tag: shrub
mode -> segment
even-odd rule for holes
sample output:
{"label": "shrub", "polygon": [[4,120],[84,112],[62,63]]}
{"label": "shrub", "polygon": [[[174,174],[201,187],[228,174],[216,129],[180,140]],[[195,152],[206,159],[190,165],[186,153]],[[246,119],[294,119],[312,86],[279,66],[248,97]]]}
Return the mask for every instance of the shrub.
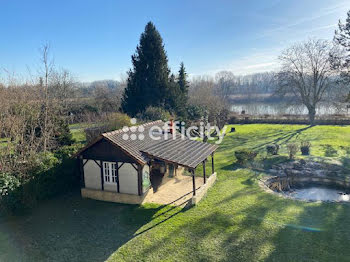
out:
{"label": "shrub", "polygon": [[278,155],[279,147],[279,145],[277,144],[269,144],[271,145],[267,145],[266,148],[267,153],[273,155]]}
{"label": "shrub", "polygon": [[60,118],[56,120],[57,122],[55,129],[55,138],[57,145],[57,146],[72,145],[74,141],[72,135],[72,134],[70,131],[68,123],[64,120],[64,119]]}
{"label": "shrub", "polygon": [[228,124],[235,124],[239,122],[239,120],[237,116],[235,115],[231,115],[228,120]]}
{"label": "shrub", "polygon": [[113,113],[108,115],[106,119],[107,132],[123,128],[125,126],[129,126],[131,125],[130,118],[128,115],[123,113],[117,112],[118,113]]}
{"label": "shrub", "polygon": [[113,114],[109,114],[101,119],[101,122],[99,126],[91,127],[84,130],[87,143],[91,142],[103,133],[123,128],[125,126],[129,126],[131,125],[130,118],[128,115],[121,113],[111,113]]}
{"label": "shrub", "polygon": [[257,155],[257,152],[249,149],[240,149],[242,150],[235,151],[235,156],[239,164],[243,164],[247,161],[251,161],[254,160]]}
{"label": "shrub", "polygon": [[310,153],[310,151],[311,143],[307,141],[303,141],[301,144],[300,148],[302,155],[309,155]]}
{"label": "shrub", "polygon": [[205,110],[201,107],[197,105],[195,105],[189,104],[186,109],[187,113],[187,116],[188,120],[196,121],[197,120],[201,118],[204,114],[204,112]]}
{"label": "shrub", "polygon": [[76,152],[84,146],[80,144],[74,144],[70,146],[65,146],[61,147],[53,152],[55,157],[60,160],[63,161],[72,157]]}
{"label": "shrub", "polygon": [[287,145],[287,147],[289,155],[289,159],[294,159],[296,154],[298,150],[298,145],[295,143],[291,143]]}
{"label": "shrub", "polygon": [[0,197],[8,194],[9,191],[12,191],[20,186],[20,182],[18,178],[16,176],[6,173],[0,173]]}
{"label": "shrub", "polygon": [[108,127],[106,126],[100,126],[96,127],[88,128],[84,129],[86,140],[87,143],[89,143],[93,141],[95,139],[100,135],[103,133],[108,131]]}
{"label": "shrub", "polygon": [[143,113],[139,113],[137,116],[137,118],[139,118],[143,120],[148,121],[162,120],[166,121],[173,117],[171,115],[168,111],[167,111],[160,107],[154,107],[150,106],[146,108],[146,109]]}
{"label": "shrub", "polygon": [[72,190],[79,187],[80,178],[77,171],[77,163],[75,159],[70,158],[76,150],[77,145],[72,145],[61,148],[53,153],[44,153],[37,155],[37,158],[33,159],[28,163],[31,167],[26,178],[19,179],[15,174],[6,174],[0,173],[0,207],[6,211],[13,213],[20,213],[35,206],[39,200],[48,199],[52,197]]}

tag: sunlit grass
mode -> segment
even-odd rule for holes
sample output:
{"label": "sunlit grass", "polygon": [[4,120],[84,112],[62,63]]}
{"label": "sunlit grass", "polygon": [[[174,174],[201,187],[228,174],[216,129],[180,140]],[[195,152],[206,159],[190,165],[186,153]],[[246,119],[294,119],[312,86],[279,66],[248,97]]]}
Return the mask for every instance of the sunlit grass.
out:
{"label": "sunlit grass", "polygon": [[8,143],[8,138],[0,138],[0,149],[2,147],[6,147]]}
{"label": "sunlit grass", "polygon": [[[259,151],[259,158],[263,159],[266,144],[275,142],[281,145],[281,156],[272,158],[271,162],[284,161],[287,154],[286,144],[304,139],[312,142],[311,157],[342,161],[349,157],[350,138],[350,127],[318,126],[309,128],[297,125],[235,125],[237,132],[227,134],[215,155],[215,168],[218,174],[217,182],[209,191],[206,197],[195,207],[189,209],[151,204],[136,206],[81,199],[80,195],[68,196],[48,201],[28,215],[9,219],[5,221],[0,220],[0,261],[105,261],[187,261],[347,261],[350,256],[349,242],[350,238],[350,206],[345,204],[319,203],[309,203],[279,197],[265,192],[258,186],[256,173],[248,168],[237,166],[233,151],[245,147]],[[73,134],[83,140],[83,128],[72,128]],[[207,174],[211,169],[211,163],[207,161]],[[201,173],[200,167],[197,173]]]}
{"label": "sunlit grass", "polygon": [[[259,188],[255,179],[255,174],[248,169],[236,169],[234,151],[240,148],[250,148],[258,151],[261,155],[265,154],[265,145],[272,143],[278,143],[281,147],[281,155],[287,155],[286,144],[294,142],[298,143],[304,140],[312,143],[312,157],[325,157],[339,159],[345,156],[350,144],[350,127],[315,126],[310,128],[306,126],[292,125],[236,125],[236,132],[228,134],[215,156],[216,169],[218,173],[218,181],[205,198],[198,206],[179,214],[127,243],[110,257],[111,261],[165,260],[170,261],[254,261],[261,260],[288,261],[300,261],[315,260],[319,261],[340,260],[345,260],[350,253],[347,248],[346,240],[350,235],[350,225],[346,222],[350,214],[350,209],[349,205],[320,203],[309,203],[286,199],[265,193]],[[336,155],[332,157],[326,156],[326,146],[336,151]]]}
{"label": "sunlit grass", "polygon": [[84,131],[84,130],[87,126],[88,125],[83,123],[80,123],[76,124],[71,124],[69,127],[72,134],[73,139],[78,143],[85,143],[86,141],[86,137]]}

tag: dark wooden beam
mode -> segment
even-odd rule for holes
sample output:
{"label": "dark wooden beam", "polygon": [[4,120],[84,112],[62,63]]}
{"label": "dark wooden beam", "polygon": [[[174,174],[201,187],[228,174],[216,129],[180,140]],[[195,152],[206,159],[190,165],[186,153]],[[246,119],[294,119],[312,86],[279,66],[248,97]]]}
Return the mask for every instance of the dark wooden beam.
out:
{"label": "dark wooden beam", "polygon": [[82,161],[82,165],[84,168],[85,164],[90,160],[86,159],[85,162],[83,158],[82,159],[81,157]]}
{"label": "dark wooden beam", "polygon": [[86,187],[85,186],[84,174],[84,170],[83,159],[79,157],[78,159],[77,157],[78,171],[79,169],[80,179],[80,183],[82,188]]}
{"label": "dark wooden beam", "polygon": [[131,164],[136,171],[138,171],[138,163],[135,167],[135,164],[131,163]]}
{"label": "dark wooden beam", "polygon": [[104,184],[103,169],[103,162],[101,159],[100,163],[99,167],[100,166],[101,181],[101,189],[103,192],[104,188]]}
{"label": "dark wooden beam", "polygon": [[204,185],[206,182],[206,161],[203,161],[203,173]]}
{"label": "dark wooden beam", "polygon": [[102,161],[100,161],[101,164],[99,164],[94,158],[93,161],[101,168],[102,168]]}
{"label": "dark wooden beam", "polygon": [[137,168],[138,172],[138,195],[141,196],[142,194],[142,166],[140,165],[138,165],[138,170]]}
{"label": "dark wooden beam", "polygon": [[193,196],[197,195],[196,194],[196,190],[195,179],[195,174],[194,170],[191,170],[192,175],[193,189]]}
{"label": "dark wooden beam", "polygon": [[215,171],[214,166],[214,154],[213,152],[211,156],[212,158],[212,173],[213,175]]}
{"label": "dark wooden beam", "polygon": [[118,171],[125,163],[126,162],[121,162],[123,163],[118,167]]}
{"label": "dark wooden beam", "polygon": [[119,177],[119,171],[118,162],[114,162],[116,163],[116,176],[117,188],[117,192],[120,193]]}

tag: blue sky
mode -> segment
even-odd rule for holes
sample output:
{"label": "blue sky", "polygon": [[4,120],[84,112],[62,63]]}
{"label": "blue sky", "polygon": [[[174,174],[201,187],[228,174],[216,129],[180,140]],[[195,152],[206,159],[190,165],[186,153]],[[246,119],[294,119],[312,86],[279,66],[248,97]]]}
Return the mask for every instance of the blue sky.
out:
{"label": "blue sky", "polygon": [[[189,74],[193,76],[207,74],[212,75],[221,70],[232,70],[236,75],[277,69],[277,57],[280,51],[292,43],[314,37],[331,40],[339,19],[345,19],[346,13],[350,8],[350,1],[346,0],[246,0],[242,1],[204,0],[142,0],[114,1],[106,0],[36,1],[0,0],[0,67],[24,76],[28,67],[33,68],[37,67],[39,59],[38,49],[44,43],[49,42],[56,66],[71,70],[80,81],[89,81],[101,79],[119,79],[131,67],[131,58],[145,25],[149,20],[153,21],[163,37],[171,69],[177,72],[180,61],[184,62]],[[0,77],[4,77],[4,72],[0,70]]]}

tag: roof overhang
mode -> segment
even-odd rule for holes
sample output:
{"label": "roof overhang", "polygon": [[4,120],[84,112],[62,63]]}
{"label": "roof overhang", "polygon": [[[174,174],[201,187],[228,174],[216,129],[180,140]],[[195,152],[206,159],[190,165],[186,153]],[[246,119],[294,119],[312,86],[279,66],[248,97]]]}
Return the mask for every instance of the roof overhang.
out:
{"label": "roof overhang", "polygon": [[157,159],[173,164],[179,165],[190,169],[194,169],[211,155],[215,152],[218,147],[217,145],[191,140],[187,138],[183,139],[178,138],[176,139],[169,139],[161,142],[148,148],[145,148],[142,152],[152,159]]}

